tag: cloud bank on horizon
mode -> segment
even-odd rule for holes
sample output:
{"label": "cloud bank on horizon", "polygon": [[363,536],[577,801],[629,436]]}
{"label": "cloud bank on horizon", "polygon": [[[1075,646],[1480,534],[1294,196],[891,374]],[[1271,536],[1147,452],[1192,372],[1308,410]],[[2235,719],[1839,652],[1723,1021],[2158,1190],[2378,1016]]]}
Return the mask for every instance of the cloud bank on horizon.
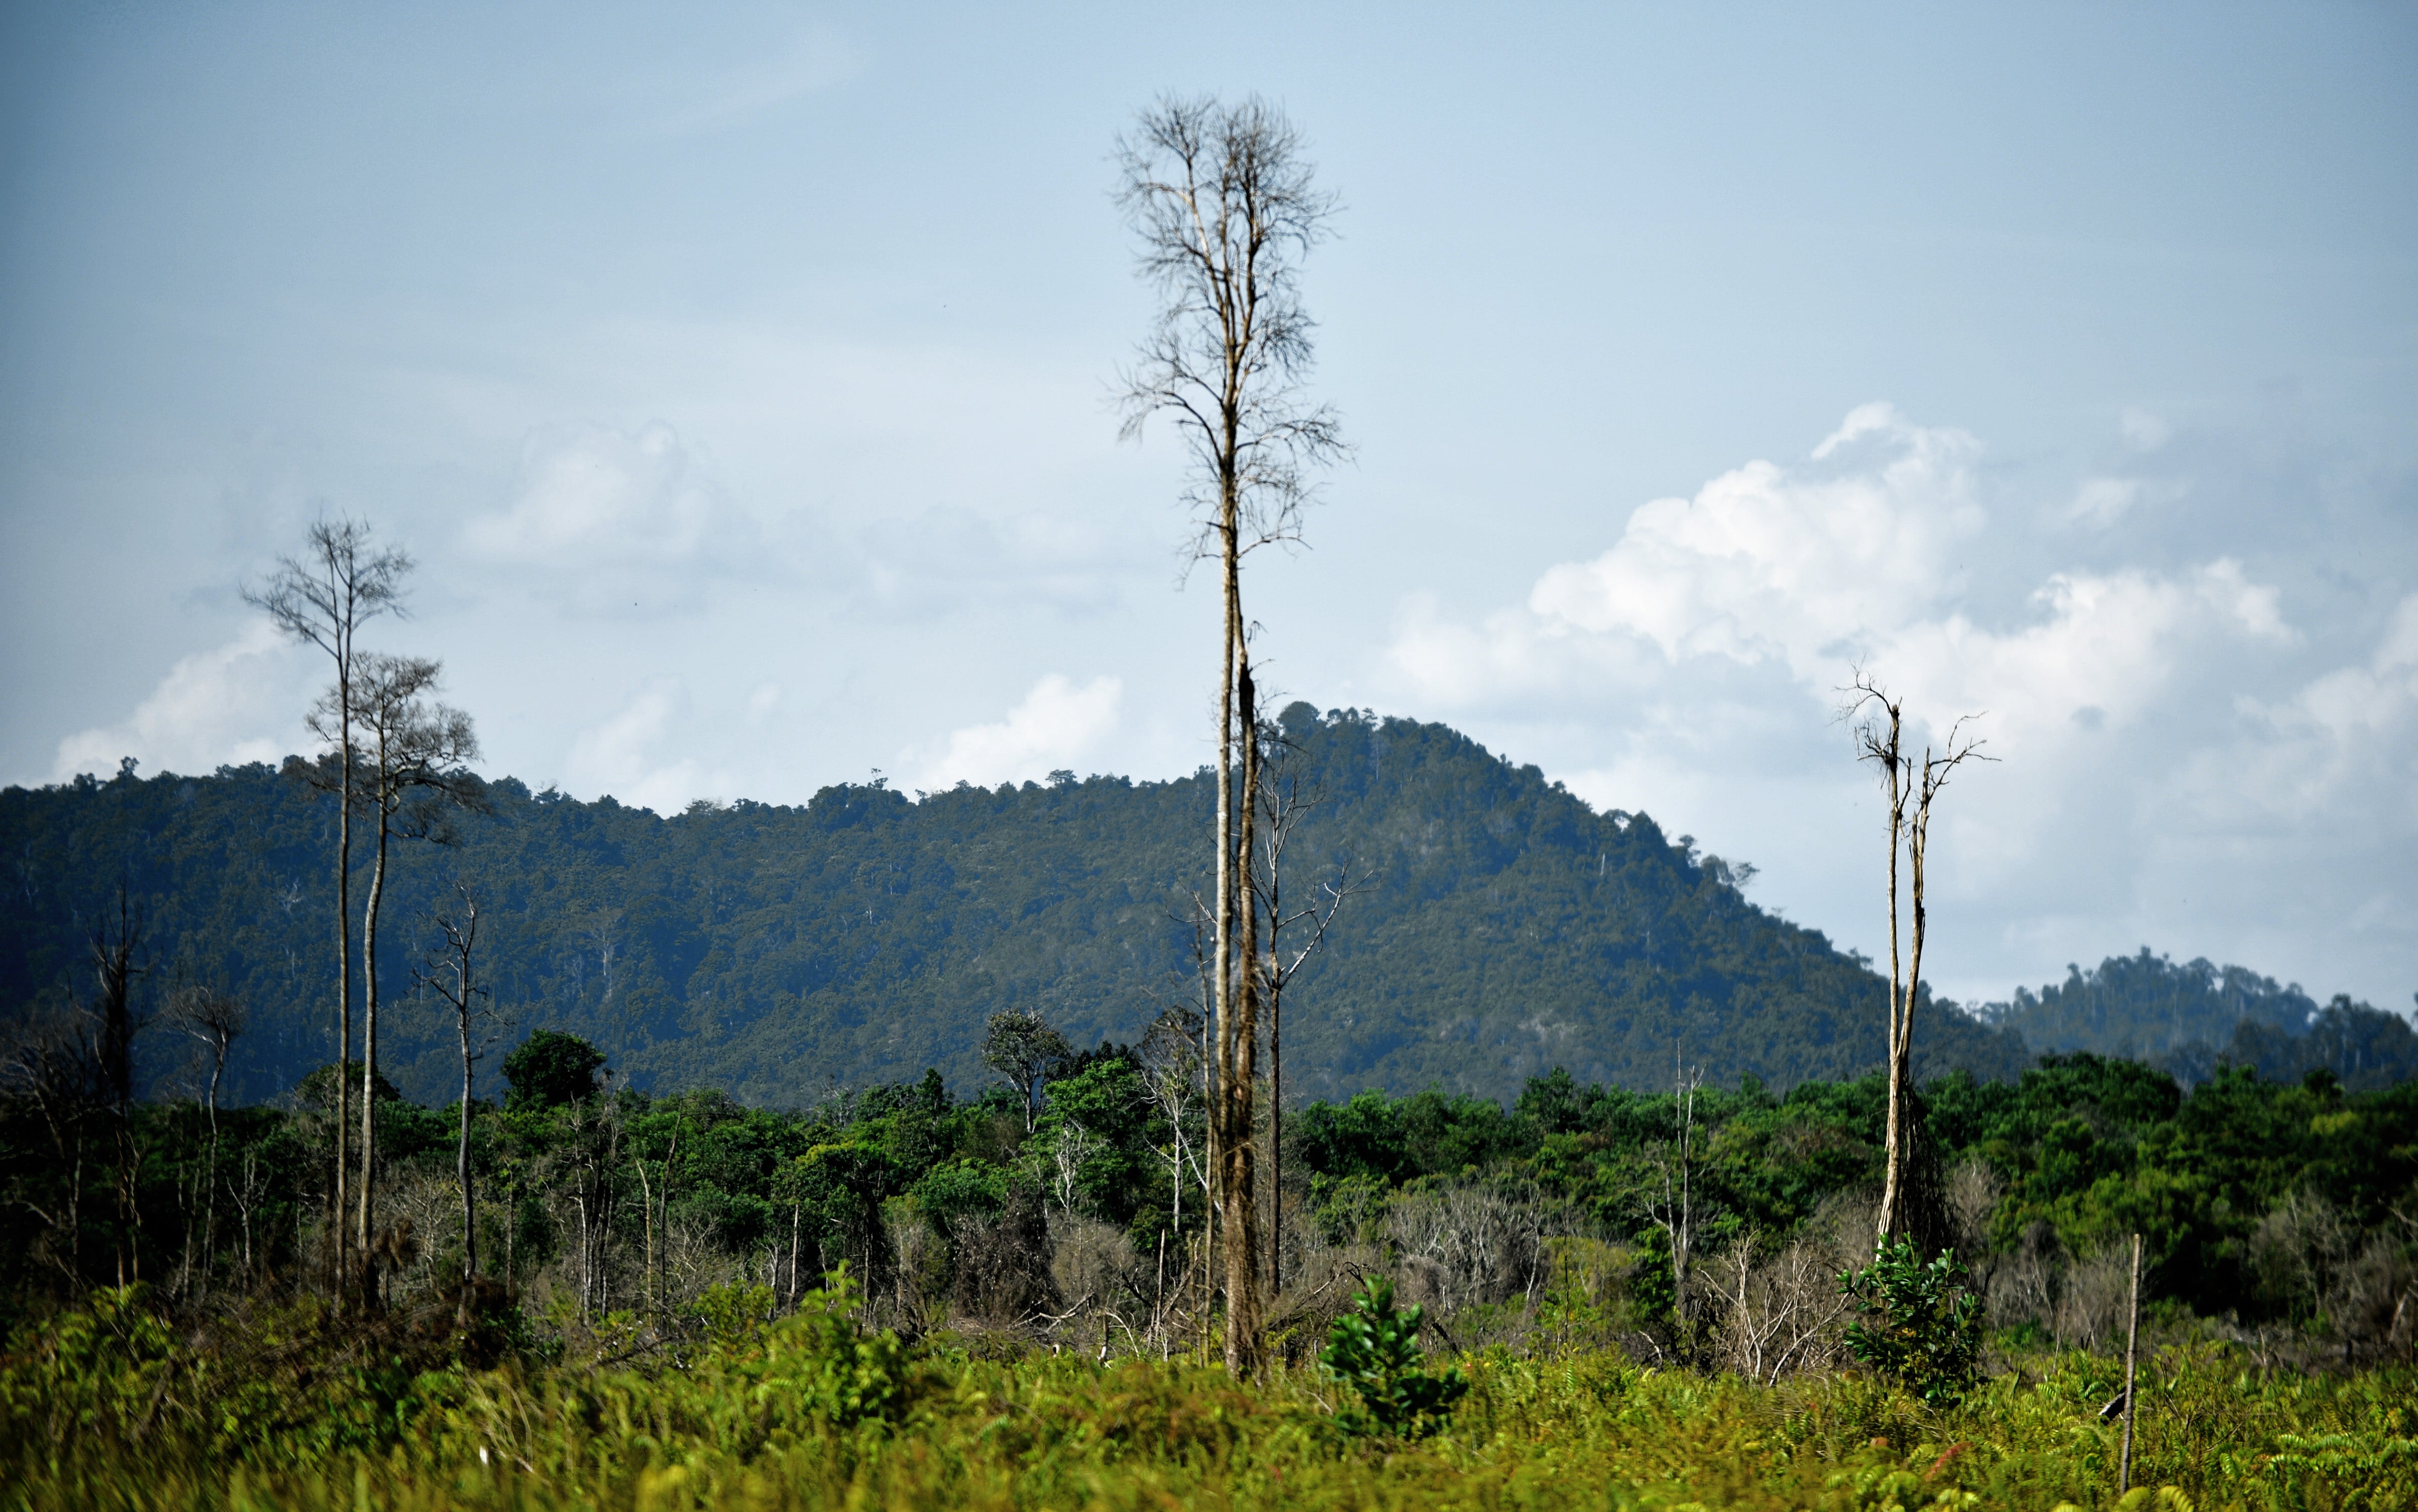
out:
{"label": "cloud bank on horizon", "polygon": [[[1844,689],[1859,669],[1904,695],[1919,739],[1940,744],[1968,716],[1992,763],[1959,773],[1936,826],[1934,893],[1952,931],[1982,915],[2008,951],[2073,949],[2115,920],[2153,944],[2172,940],[2193,917],[2227,917],[2235,949],[2291,936],[2375,959],[2418,959],[2418,905],[2408,859],[2418,850],[2418,593],[2407,594],[2317,651],[2287,616],[2281,590],[2222,554],[2167,568],[2125,566],[2050,571],[2011,607],[1992,612],[1990,512],[1980,502],[1980,441],[1961,429],[1925,426],[1877,402],[1858,407],[1800,463],[1750,462],[1710,480],[1693,495],[1645,503],[1600,556],[1545,567],[1523,603],[1463,619],[1414,601],[1400,618],[1386,653],[1408,700],[1446,717],[1521,728],[1582,721],[1611,759],[1567,773],[1573,789],[1608,806],[1752,815],[1722,836],[1812,892],[1811,867],[1771,840],[1795,829],[1879,864],[1869,836],[1836,822],[1865,804],[1834,723]],[[2163,444],[2162,426],[2135,413],[2124,427],[2145,451]],[[2002,989],[1951,965],[1942,977],[1972,997]],[[2276,875],[2306,878],[2291,897],[2275,895]],[[2344,604],[2317,603],[2310,611],[2339,621]]]}

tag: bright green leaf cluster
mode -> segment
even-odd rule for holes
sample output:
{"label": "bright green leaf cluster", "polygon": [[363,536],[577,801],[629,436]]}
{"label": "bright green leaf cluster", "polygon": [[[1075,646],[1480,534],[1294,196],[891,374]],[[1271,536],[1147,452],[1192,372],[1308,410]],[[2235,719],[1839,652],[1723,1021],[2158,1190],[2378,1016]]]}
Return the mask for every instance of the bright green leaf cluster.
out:
{"label": "bright green leaf cluster", "polygon": [[1337,1319],[1320,1361],[1360,1397],[1361,1408],[1338,1413],[1338,1422],[1351,1433],[1419,1439],[1438,1431],[1470,1387],[1457,1367],[1433,1375],[1425,1369],[1416,1336],[1424,1316],[1420,1306],[1397,1310],[1390,1278],[1370,1275],[1355,1299],[1355,1310]]}
{"label": "bright green leaf cluster", "polygon": [[1864,1307],[1867,1318],[1849,1325],[1846,1337],[1855,1358],[1932,1404],[1942,1405],[1958,1400],[1977,1379],[1982,1343],[1980,1300],[1965,1289],[1966,1272],[1952,1253],[1944,1251],[1926,1265],[1910,1241],[1896,1235],[1880,1247],[1872,1265],[1842,1276],[1842,1289]]}

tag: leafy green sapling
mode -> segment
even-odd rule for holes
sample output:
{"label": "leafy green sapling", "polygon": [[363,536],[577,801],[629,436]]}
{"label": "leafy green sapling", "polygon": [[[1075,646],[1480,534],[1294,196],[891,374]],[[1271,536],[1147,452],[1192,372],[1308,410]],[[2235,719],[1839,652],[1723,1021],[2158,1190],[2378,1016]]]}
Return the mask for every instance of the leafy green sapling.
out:
{"label": "leafy green sapling", "polygon": [[1456,1367],[1435,1374],[1426,1371],[1416,1337],[1424,1317],[1421,1306],[1397,1310],[1391,1279],[1370,1275],[1355,1298],[1355,1310],[1339,1317],[1332,1326],[1328,1347],[1319,1355],[1323,1365],[1359,1396],[1362,1406],[1338,1413],[1339,1424],[1353,1434],[1422,1438],[1440,1430],[1470,1386]]}
{"label": "leafy green sapling", "polygon": [[1870,1266],[1842,1275],[1842,1291],[1860,1304],[1866,1317],[1847,1328],[1846,1338],[1852,1355],[1879,1374],[1936,1405],[1959,1399],[1978,1374],[1982,1340],[1979,1299],[1966,1288],[1966,1269],[1946,1250],[1926,1265],[1910,1241],[1899,1235],[1882,1245]]}

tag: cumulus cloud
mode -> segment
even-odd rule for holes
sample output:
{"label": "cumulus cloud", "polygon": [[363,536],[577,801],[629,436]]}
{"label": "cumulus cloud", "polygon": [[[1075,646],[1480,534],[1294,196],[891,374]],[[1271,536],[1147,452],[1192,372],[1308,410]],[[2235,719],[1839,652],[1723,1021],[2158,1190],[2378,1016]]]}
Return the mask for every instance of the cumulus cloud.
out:
{"label": "cumulus cloud", "polygon": [[1061,674],[1042,677],[1024,699],[1000,722],[963,727],[951,733],[937,753],[911,749],[903,757],[908,770],[919,771],[918,786],[937,790],[961,780],[983,784],[1040,779],[1052,770],[1066,769],[1096,749],[1118,726],[1122,680],[1103,675],[1079,686]]}
{"label": "cumulus cloud", "polygon": [[277,761],[298,747],[305,676],[296,651],[266,619],[251,621],[233,641],[180,660],[124,721],[69,735],[59,742],[50,777],[58,782],[82,772],[115,773],[122,756],[131,756],[153,771],[208,772],[222,765]]}
{"label": "cumulus cloud", "polygon": [[1692,497],[1658,499],[1636,510],[1617,544],[1592,562],[1552,567],[1538,581],[1527,603],[1550,633],[1628,632],[1649,639],[1670,659],[1710,653],[1743,659],[1777,657],[1802,673],[1869,652],[1875,640],[1905,626],[1963,586],[1956,552],[1984,523],[1970,477],[1978,444],[1963,432],[1915,426],[1884,403],[1856,409],[1800,468],[1756,461],[1710,481]]}
{"label": "cumulus cloud", "polygon": [[1448,699],[1482,686],[1551,694],[1574,676],[1603,672],[1686,696],[1702,684],[1708,663],[1769,665],[1826,702],[1858,664],[1872,667],[1936,717],[1990,710],[2001,741],[2130,722],[2150,708],[2194,645],[2240,640],[2289,642],[2275,588],[2250,581],[2238,562],[2221,558],[2178,575],[2128,571],[2053,574],[2029,596],[2028,614],[2012,624],[1984,625],[1967,610],[1967,559],[1988,521],[1973,479],[1980,445],[1965,432],[1915,425],[1886,404],[1859,407],[1798,466],[1755,461],[1713,480],[1691,497],[1657,499],[1635,510],[1615,546],[1592,560],[1546,569],[1523,606],[1459,626],[1415,603],[1398,631],[1392,659],[1421,688]]}
{"label": "cumulus cloud", "polygon": [[[1974,714],[1997,765],[1966,772],[1940,822],[1934,896],[1957,903],[1964,943],[1941,951],[1946,985],[1995,991],[2069,960],[2149,941],[2191,952],[2211,934],[2242,942],[2244,921],[2295,911],[2259,893],[2276,876],[2323,877],[2327,901],[2306,901],[2308,929],[2408,916],[2409,848],[2418,831],[2418,599],[2405,600],[2368,650],[2346,664],[2313,664],[2309,634],[2288,617],[2283,592],[2238,557],[2218,554],[2157,567],[2100,563],[2010,583],[1985,496],[1981,443],[1964,432],[1918,424],[1886,405],[1864,405],[1800,462],[1749,462],[1691,495],[1637,507],[1606,551],[1541,571],[1524,602],[1463,618],[1415,597],[1399,613],[1387,656],[1405,704],[1462,720],[1528,751],[1561,743],[1571,787],[1601,803],[1646,807],[1765,865],[1767,898],[1819,916],[1844,878],[1838,847],[1865,841],[1837,820],[1867,797],[1829,716],[1859,664],[1905,695],[1920,738],[1938,739],[1956,715]],[[2164,422],[2127,414],[2124,440],[2136,452],[2165,445]],[[2306,943],[2246,964],[2290,974]],[[2114,512],[2158,496],[2129,484]]]}

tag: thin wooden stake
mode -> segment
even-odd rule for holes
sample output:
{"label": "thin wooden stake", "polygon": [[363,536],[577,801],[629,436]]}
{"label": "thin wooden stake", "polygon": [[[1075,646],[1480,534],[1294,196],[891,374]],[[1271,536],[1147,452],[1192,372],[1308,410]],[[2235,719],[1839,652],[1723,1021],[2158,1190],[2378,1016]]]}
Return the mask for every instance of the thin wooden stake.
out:
{"label": "thin wooden stake", "polygon": [[2124,1428],[2120,1473],[2120,1497],[2129,1490],[2129,1478],[2135,1423],[2135,1393],[2140,1281],[2143,1243],[2142,1236],[2136,1232],[2132,1237],[2131,1279],[2124,1398]]}

